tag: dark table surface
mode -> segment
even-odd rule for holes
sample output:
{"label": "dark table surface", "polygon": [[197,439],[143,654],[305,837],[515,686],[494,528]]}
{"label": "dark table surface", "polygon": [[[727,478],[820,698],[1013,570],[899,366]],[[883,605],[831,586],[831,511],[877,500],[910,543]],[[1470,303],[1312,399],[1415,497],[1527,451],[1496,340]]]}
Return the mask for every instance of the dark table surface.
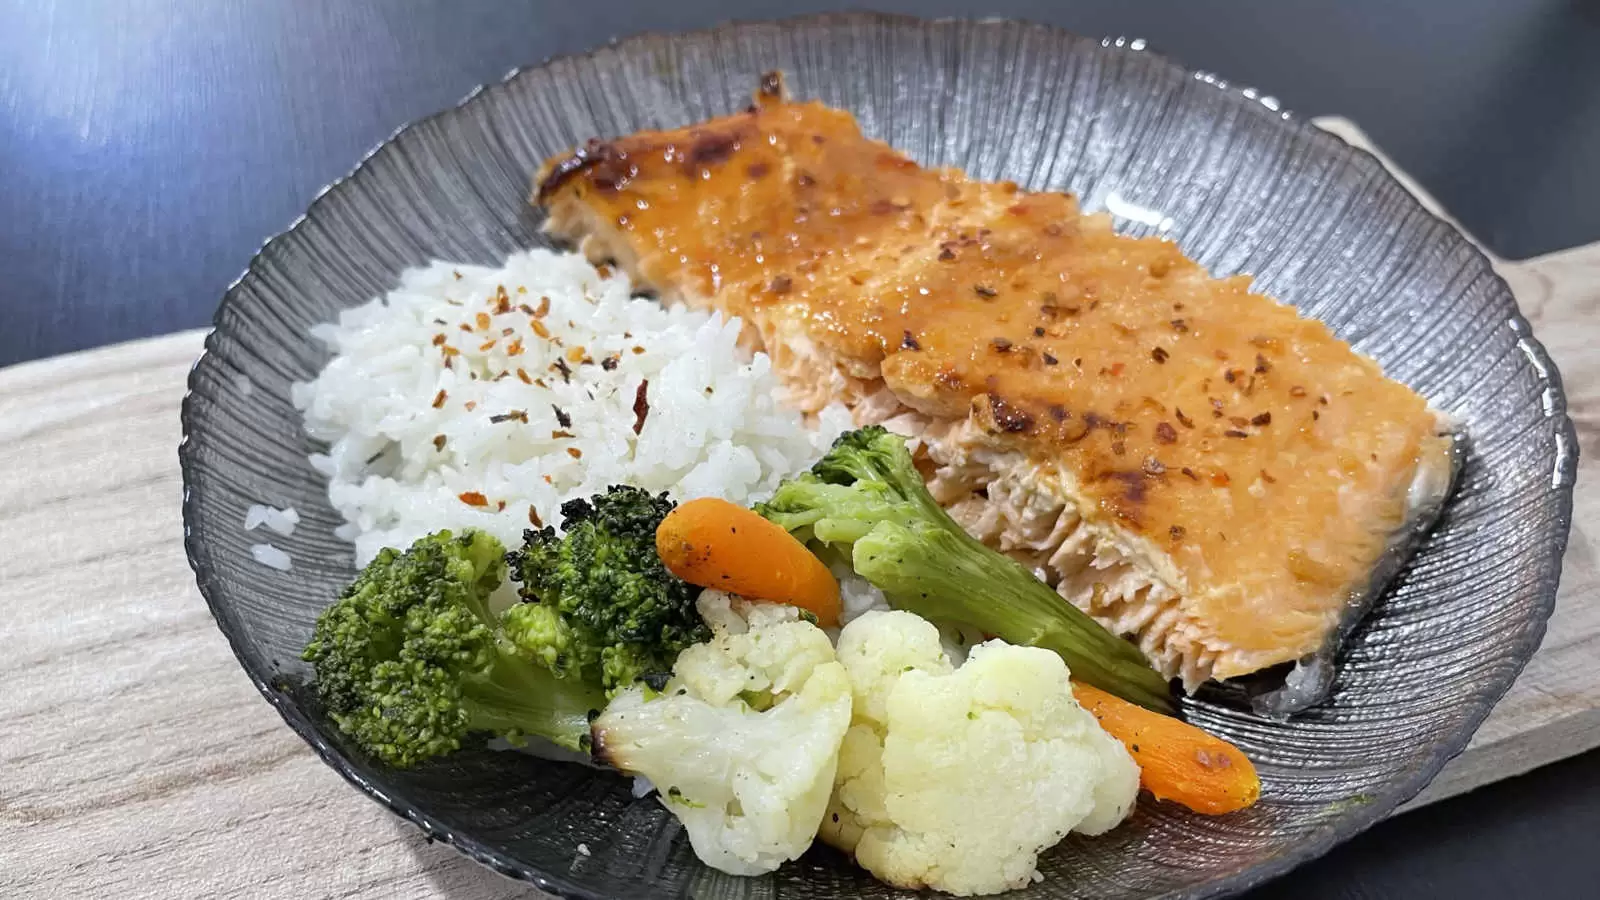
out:
{"label": "dark table surface", "polygon": [[[0,0],[0,365],[203,325],[224,288],[263,240],[287,225],[317,192],[402,123],[453,103],[478,83],[499,79],[508,69],[640,31],[693,29],[731,18],[764,18],[857,5],[813,0],[612,0],[603,4],[486,0]],[[1301,115],[1348,115],[1499,254],[1516,259],[1600,239],[1600,3],[1593,0],[1348,0],[1316,4],[1255,0],[1227,3],[1012,0],[882,0],[875,8],[931,16],[1012,16],[1061,25],[1083,34],[1139,37],[1188,66],[1261,87]],[[1590,754],[1388,822],[1261,892],[1262,898],[1600,897],[1600,755]]]}

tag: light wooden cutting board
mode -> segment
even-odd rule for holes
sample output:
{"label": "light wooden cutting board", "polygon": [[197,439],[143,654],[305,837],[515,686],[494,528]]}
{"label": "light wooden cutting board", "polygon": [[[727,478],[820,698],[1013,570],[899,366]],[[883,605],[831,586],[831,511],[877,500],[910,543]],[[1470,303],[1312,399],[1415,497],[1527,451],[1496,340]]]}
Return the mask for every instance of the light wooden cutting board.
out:
{"label": "light wooden cutting board", "polygon": [[[531,896],[532,892],[423,839],[324,767],[258,695],[235,662],[196,589],[181,548],[178,409],[188,369],[202,346],[197,331],[0,369],[0,610],[6,617],[0,664],[0,897],[432,897],[465,900]],[[1600,681],[1591,670],[1600,648],[1600,583],[1591,535],[1600,531],[1600,250],[1600,243],[1523,262],[1495,262],[1561,369],[1582,445],[1575,515],[1556,614],[1541,650],[1465,751],[1412,806],[1428,803],[1600,745]],[[1365,137],[1341,119],[1318,123],[1360,145]]]}

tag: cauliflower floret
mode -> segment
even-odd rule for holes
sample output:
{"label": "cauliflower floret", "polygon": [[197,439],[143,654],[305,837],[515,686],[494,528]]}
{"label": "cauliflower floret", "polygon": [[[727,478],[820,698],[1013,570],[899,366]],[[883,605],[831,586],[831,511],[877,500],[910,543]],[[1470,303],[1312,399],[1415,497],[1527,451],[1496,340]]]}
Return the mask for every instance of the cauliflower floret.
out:
{"label": "cauliflower floret", "polygon": [[711,641],[684,649],[675,664],[673,677],[657,697],[636,687],[618,694],[595,723],[596,755],[623,770],[647,777],[660,790],[662,803],[684,824],[697,857],[709,866],[737,876],[763,874],[800,855],[809,847],[825,812],[835,774],[839,747],[851,719],[850,684],[823,630],[801,619],[795,607],[745,603],[707,592],[699,607],[716,634]]}
{"label": "cauliflower floret", "polygon": [[1121,744],[1103,731],[1072,697],[1066,666],[1054,652],[991,641],[973,647],[964,666],[952,668],[934,625],[906,612],[872,612],[850,623],[841,633],[837,652],[854,688],[854,719],[842,745],[834,795],[820,833],[825,841],[855,855],[858,863],[882,880],[904,889],[932,888],[960,895],[990,894],[1025,886],[1036,876],[1037,856],[1073,830],[1097,835],[1121,823],[1133,806],[1138,791],[1138,768]]}

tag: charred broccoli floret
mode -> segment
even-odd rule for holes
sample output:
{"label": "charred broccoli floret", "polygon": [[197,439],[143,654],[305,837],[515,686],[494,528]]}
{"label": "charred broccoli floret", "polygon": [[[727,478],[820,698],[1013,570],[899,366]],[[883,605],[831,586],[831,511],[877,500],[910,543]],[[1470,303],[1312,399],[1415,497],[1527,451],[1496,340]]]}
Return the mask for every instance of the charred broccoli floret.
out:
{"label": "charred broccoli floret", "polygon": [[559,678],[520,655],[501,639],[486,599],[505,578],[504,548],[496,538],[477,531],[455,535],[445,531],[421,539],[404,552],[385,548],[320,618],[302,657],[315,666],[317,694],[337,727],[365,752],[395,767],[408,767],[457,750],[468,733],[483,732],[509,737],[537,735],[576,750],[588,747],[590,715],[605,705],[600,691],[583,682]]}
{"label": "charred broccoli floret", "polygon": [[929,494],[903,439],[878,426],[846,432],[810,471],[784,483],[759,511],[803,540],[844,554],[857,573],[882,590],[892,605],[931,620],[965,624],[1010,643],[1048,648],[1064,658],[1074,677],[1146,707],[1166,712],[1172,710],[1168,683],[1150,667],[1136,647],[1114,635],[1066,601],[1017,562],[989,548],[966,533]]}
{"label": "charred broccoli floret", "polygon": [[626,486],[614,486],[588,500],[572,500],[562,506],[564,535],[549,526],[524,533],[525,546],[507,557],[524,602],[509,609],[501,622],[507,638],[526,657],[536,660],[561,677],[599,684],[610,694],[641,680],[657,688],[665,682],[680,650],[711,637],[694,604],[700,590],[668,573],[655,548],[655,529],[675,505],[665,496]]}

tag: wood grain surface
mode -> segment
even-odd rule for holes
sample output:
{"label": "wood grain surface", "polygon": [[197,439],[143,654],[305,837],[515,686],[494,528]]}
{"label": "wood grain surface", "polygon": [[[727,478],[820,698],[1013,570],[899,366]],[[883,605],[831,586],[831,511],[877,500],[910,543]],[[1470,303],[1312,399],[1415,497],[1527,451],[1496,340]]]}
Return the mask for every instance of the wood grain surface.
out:
{"label": "wood grain surface", "polygon": [[[530,891],[421,838],[322,765],[249,685],[199,597],[181,547],[178,407],[187,370],[201,347],[202,333],[190,332],[0,370],[0,609],[7,613],[0,686],[0,897],[301,897],[344,898],[445,897],[461,900],[530,896]],[[1544,646],[1466,750],[1413,805],[1421,805],[1600,745],[1600,682],[1589,663],[1600,654],[1600,585],[1592,537],[1600,529],[1600,244],[1522,262],[1498,264],[1563,371],[1584,454],[1578,475],[1576,513],[1557,610]],[[1346,124],[1329,121],[1324,126],[1361,140]]]}

